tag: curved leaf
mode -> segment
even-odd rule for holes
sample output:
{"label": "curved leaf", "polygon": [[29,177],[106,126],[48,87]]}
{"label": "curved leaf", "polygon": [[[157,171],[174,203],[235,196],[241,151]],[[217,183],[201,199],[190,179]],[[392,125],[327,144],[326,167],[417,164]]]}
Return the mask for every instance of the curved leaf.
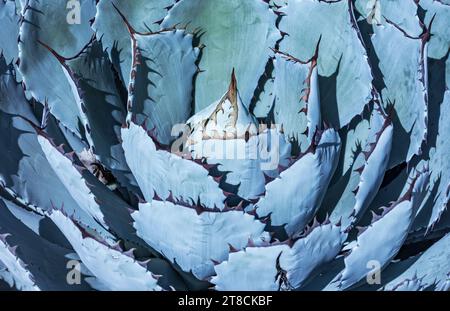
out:
{"label": "curved leaf", "polygon": [[20,64],[19,68],[27,89],[35,99],[42,103],[47,102],[51,112],[67,127],[73,132],[81,136],[78,124],[79,113],[76,100],[73,95],[70,85],[57,59],[43,46],[38,42],[43,42],[65,57],[72,57],[81,51],[93,36],[93,32],[88,22],[95,15],[95,4],[93,0],[81,0],[81,24],[69,24],[67,20],[68,12],[65,5],[61,5],[59,0],[40,1],[36,0],[29,0],[23,11],[23,20],[20,30],[20,37],[19,50]]}
{"label": "curved leaf", "polygon": [[390,22],[385,25],[374,27],[374,34],[371,40],[379,60],[379,67],[383,75],[383,79],[386,86],[381,92],[383,99],[393,103],[396,115],[394,122],[395,131],[393,141],[395,148],[391,154],[389,168],[394,166],[404,161],[410,161],[413,155],[421,153],[422,145],[427,136],[428,109],[427,102],[428,98],[427,89],[427,66],[426,47],[424,39],[410,37],[404,33],[394,23]]}
{"label": "curved leaf", "polygon": [[383,209],[383,214],[380,216],[374,214],[370,226],[364,229],[350,249],[350,253],[345,259],[345,268],[339,275],[336,280],[339,289],[345,289],[361,280],[371,271],[367,269],[368,262],[375,261],[379,263],[380,267],[385,267],[397,253],[402,245],[406,238],[417,211],[426,193],[429,179],[429,171],[419,172],[412,180],[408,192],[400,198],[389,207]]}
{"label": "curved leaf", "polygon": [[391,290],[399,284],[415,277],[420,279],[422,284],[425,286],[429,286],[436,284],[438,288],[444,288],[448,282],[448,271],[450,271],[450,234],[448,234],[434,244],[422,254],[406,269],[402,270],[400,274],[383,287],[386,290]]}
{"label": "curved leaf", "polygon": [[205,46],[202,50],[199,66],[202,71],[198,75],[195,82],[195,111],[199,111],[221,96],[223,91],[227,88],[228,81],[224,78],[229,76],[235,67],[237,79],[241,84],[241,94],[244,105],[249,106],[260,76],[264,73],[264,69],[270,55],[270,49],[282,37],[275,26],[276,15],[263,0],[250,0],[246,1],[234,0],[219,0],[213,1],[191,0],[181,0],[174,5],[162,22],[162,27],[185,27],[190,32],[198,32],[200,42]]}
{"label": "curved leaf", "polygon": [[208,170],[195,162],[182,158],[175,154],[162,150],[158,150],[152,139],[143,128],[131,122],[129,127],[122,129],[122,137],[126,160],[138,183],[143,193],[145,199],[150,202],[156,196],[164,200],[172,196],[176,200],[197,204],[198,200],[202,205],[212,208],[216,207],[222,209],[224,205],[225,196],[213,178],[207,174],[209,174]]}
{"label": "curved leaf", "polygon": [[213,261],[222,261],[227,259],[230,248],[239,250],[246,246],[249,240],[270,240],[269,235],[263,231],[265,225],[257,220],[252,216],[241,211],[235,211],[231,210],[222,212],[212,211],[204,211],[199,213],[193,208],[171,203],[154,200],[150,203],[140,204],[139,210],[131,215],[135,221],[134,225],[137,230],[137,234],[141,237],[151,246],[162,253],[169,260],[178,264],[183,271],[191,271],[198,279],[204,279],[212,275],[214,271],[213,266]]}
{"label": "curved leaf", "polygon": [[237,195],[246,199],[255,199],[264,192],[265,180],[265,174],[274,177],[278,176],[278,165],[287,165],[290,154],[290,144],[286,143],[283,133],[275,127],[269,129],[265,126],[258,126],[257,121],[242,102],[237,87],[237,83],[233,72],[229,89],[220,100],[201,110],[187,121],[190,132],[186,140],[186,147],[193,159],[205,159],[209,165],[217,165],[219,171],[224,172],[226,183],[238,188]]}
{"label": "curved leaf", "polygon": [[135,30],[140,32],[155,31],[159,29],[158,21],[162,20],[167,13],[167,7],[171,6],[175,1],[173,0],[137,0],[131,1],[109,0],[101,0],[97,2],[97,11],[94,22],[92,26],[96,33],[97,40],[101,41],[104,47],[107,47],[110,59],[118,72],[121,79],[125,85],[129,84],[132,60],[132,55],[131,40],[126,26],[121,19],[119,13],[113,8],[116,7],[133,26]]}
{"label": "curved leaf", "polygon": [[181,30],[144,34],[133,34],[133,60],[132,77],[129,92],[129,108],[139,123],[146,119],[148,128],[153,128],[157,141],[167,146],[179,133],[174,130],[174,126],[185,123],[191,114],[191,106],[193,87],[193,77],[197,70],[195,63],[200,50],[192,47],[193,37]]}
{"label": "curved leaf", "polygon": [[284,15],[279,24],[280,30],[288,34],[280,43],[280,50],[301,59],[309,59],[315,54],[314,49],[320,39],[320,49],[317,62],[319,75],[328,79],[322,79],[325,83],[320,83],[322,106],[327,108],[323,110],[323,118],[335,126],[342,127],[350,122],[353,117],[361,113],[371,97],[372,74],[367,59],[367,55],[355,29],[353,14],[349,1],[342,1],[330,3],[316,0],[292,0],[284,7],[279,10]]}
{"label": "curved leaf", "polygon": [[345,238],[339,227],[329,223],[321,225],[316,224],[307,235],[293,242],[293,245],[283,244],[276,244],[248,247],[241,251],[230,254],[229,259],[214,267],[217,275],[211,280],[217,290],[242,290],[265,291],[288,290],[300,288],[317,267],[332,260],[338,253]]}
{"label": "curved leaf", "polygon": [[[4,246],[5,244],[9,246],[10,256],[7,262],[0,258],[0,267],[2,260],[10,270],[14,276],[15,282],[15,286],[25,290],[39,289],[42,290],[86,290],[90,289],[82,277],[79,284],[68,284],[67,279],[69,256],[74,251],[55,244],[43,238],[22,223],[20,218],[13,214],[5,204],[13,207],[14,203],[0,198],[0,236]],[[16,209],[22,209],[18,206],[15,206]],[[31,282],[28,278],[32,276]],[[4,255],[8,255],[0,251]]]}
{"label": "curved leaf", "polygon": [[[310,149],[289,167],[281,173],[279,177],[267,184],[265,196],[258,201],[255,206],[257,214],[261,217],[270,215],[271,225],[280,226],[285,225],[285,230],[290,236],[302,230],[308,222],[312,219],[320,205],[324,196],[337,164],[340,146],[340,140],[336,131],[332,129],[326,129],[315,137],[316,142],[313,142]],[[284,193],[281,198],[279,193]],[[306,171],[310,173],[305,174]]]}
{"label": "curved leaf", "polygon": [[95,277],[85,279],[94,287],[103,290],[162,290],[157,283],[157,277],[147,270],[146,264],[137,262],[134,258],[132,254],[124,253],[119,249],[112,248],[100,242],[89,236],[85,236],[83,232],[70,218],[66,216],[60,211],[54,210],[49,216],[63,233],[71,244],[83,263]]}

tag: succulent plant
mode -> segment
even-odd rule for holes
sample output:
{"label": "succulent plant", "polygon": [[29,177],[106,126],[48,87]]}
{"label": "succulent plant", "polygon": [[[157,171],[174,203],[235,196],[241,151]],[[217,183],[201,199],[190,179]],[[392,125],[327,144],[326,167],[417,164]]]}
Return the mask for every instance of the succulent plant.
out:
{"label": "succulent plant", "polygon": [[379,0],[145,0],[126,1],[112,0],[0,0],[0,257],[0,289],[43,290],[450,290],[450,275],[450,149],[446,139],[450,123],[450,2],[446,0],[395,1]]}

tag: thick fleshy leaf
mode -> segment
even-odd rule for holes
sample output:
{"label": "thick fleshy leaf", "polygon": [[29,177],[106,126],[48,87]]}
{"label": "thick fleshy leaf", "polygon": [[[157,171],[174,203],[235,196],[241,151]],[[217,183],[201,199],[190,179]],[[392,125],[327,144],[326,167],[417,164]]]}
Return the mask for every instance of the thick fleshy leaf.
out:
{"label": "thick fleshy leaf", "polygon": [[128,254],[123,252],[119,249],[112,248],[104,244],[89,236],[85,236],[82,230],[70,218],[66,216],[60,211],[54,210],[49,216],[63,233],[71,244],[83,263],[95,277],[85,279],[95,288],[105,290],[162,290],[157,283],[157,277],[147,270],[146,263],[140,263],[135,260],[132,253]]}
{"label": "thick fleshy leaf", "polygon": [[386,19],[394,22],[403,29],[414,36],[419,36],[422,32],[417,14],[418,6],[414,1],[402,1],[380,0],[355,0],[355,9],[366,19],[369,24],[384,25],[386,24]]}
{"label": "thick fleshy leaf", "polygon": [[4,57],[0,57],[0,107],[1,111],[8,113],[12,115],[20,115],[27,118],[31,120],[35,119],[35,117],[26,98],[22,85],[16,82],[16,76],[13,69],[12,64],[8,65],[7,64]]}
{"label": "thick fleshy leaf", "polygon": [[[446,224],[444,212],[442,216],[438,215],[444,211],[449,198],[446,198],[448,182],[447,170],[445,167],[449,152],[446,148],[445,140],[443,132],[448,131],[446,118],[448,107],[449,97],[445,81],[446,71],[449,67],[445,65],[448,60],[448,56],[438,60],[429,59],[429,112],[428,135],[427,142],[423,147],[423,151],[421,156],[415,156],[408,164],[402,163],[389,171],[388,178],[373,201],[370,209],[374,209],[380,206],[389,204],[389,202],[395,200],[402,193],[406,193],[405,184],[412,167],[420,167],[426,160],[429,164],[431,173],[430,184],[430,191],[419,210],[413,225],[407,242],[417,241],[419,239],[435,239],[441,237],[445,232]],[[444,215],[442,226],[437,220]]]}
{"label": "thick fleshy leaf", "polygon": [[[420,279],[423,287],[435,285],[438,288],[444,289],[448,282],[448,274],[450,270],[450,234],[448,234],[434,244],[422,254],[415,258],[412,264],[405,269],[399,270],[400,274],[383,287],[384,290],[392,290],[399,284],[408,280],[414,279],[414,277]],[[385,273],[393,273],[388,268]]]}
{"label": "thick fleshy leaf", "polygon": [[406,279],[392,287],[391,291],[421,291],[425,288],[424,287],[422,279],[417,278],[417,276],[415,276],[411,279]]}
{"label": "thick fleshy leaf", "polygon": [[40,225],[40,221],[44,219],[45,217],[41,215],[31,211],[29,211],[22,207],[8,200],[4,199],[3,198],[3,202],[6,207],[20,222],[30,229],[35,233],[39,235]]}
{"label": "thick fleshy leaf", "polygon": [[220,100],[203,109],[188,120],[187,124],[190,131],[186,141],[186,146],[192,157],[198,160],[205,158],[209,165],[218,165],[218,170],[225,173],[225,182],[238,188],[237,193],[240,197],[247,199],[254,199],[263,194],[265,185],[265,174],[274,177],[278,176],[278,165],[287,165],[291,150],[290,144],[286,143],[283,133],[275,127],[270,129],[258,125],[257,121],[242,102],[237,89],[237,83],[233,73],[228,92],[224,94]]}
{"label": "thick fleshy leaf", "polygon": [[32,274],[25,268],[23,263],[13,252],[13,248],[7,243],[6,239],[8,235],[0,235],[0,278],[8,282],[10,286],[22,291],[40,291],[39,287],[34,283]]}
{"label": "thick fleshy leaf", "polygon": [[[275,123],[281,126],[290,141],[297,141],[299,144],[304,143],[309,144],[311,141],[316,129],[320,129],[322,122],[321,117],[318,78],[317,61],[314,57],[309,63],[304,63],[297,59],[291,56],[277,53],[274,62],[274,87],[273,92],[275,97],[273,111]],[[303,138],[303,134],[307,131],[308,143]]]}
{"label": "thick fleshy leaf", "polygon": [[[88,219],[89,223],[85,223],[81,220],[82,227],[92,222],[96,225],[92,228],[99,234],[99,236],[110,244],[115,242],[116,238],[109,232],[113,232],[119,237],[137,246],[141,246],[145,247],[145,243],[137,237],[135,231],[131,225],[132,220],[128,213],[130,206],[92,175],[88,170],[78,167],[76,163],[70,158],[70,154],[64,154],[45,137],[41,135],[37,138],[40,145],[51,166],[61,182],[69,192],[74,201],[76,202],[83,212],[93,218],[93,221]],[[65,205],[60,207],[65,210]]]}
{"label": "thick fleshy leaf", "polygon": [[137,181],[143,193],[145,199],[149,202],[156,196],[164,200],[172,196],[175,200],[190,203],[199,203],[210,208],[216,207],[220,209],[224,207],[225,196],[215,180],[210,176],[208,170],[203,167],[199,164],[190,160],[184,159],[177,155],[164,150],[158,150],[152,139],[142,127],[131,122],[129,127],[122,129],[123,146],[127,162]]}
{"label": "thick fleshy leaf", "polygon": [[91,192],[80,172],[73,164],[72,160],[59,151],[48,139],[41,135],[38,135],[37,140],[48,162],[59,179],[69,192],[74,201],[89,215],[94,218],[95,221],[104,224],[103,214],[100,209],[99,205],[96,201],[95,197]]}
{"label": "thick fleshy leaf", "polygon": [[[90,289],[81,276],[79,284],[70,284],[67,277],[70,270],[68,270],[69,254],[73,253],[73,250],[57,245],[43,238],[25,225],[18,216],[23,216],[23,214],[13,214],[9,208],[21,209],[22,207],[16,205],[12,202],[7,201],[2,198],[0,201],[0,236],[2,236],[0,244],[7,244],[12,255],[7,262],[0,258],[0,267],[2,261],[7,267],[12,272],[16,287],[23,290],[31,290],[35,289],[48,290],[85,290]],[[31,282],[27,279],[31,276]],[[7,255],[2,251],[3,255]]]}
{"label": "thick fleshy leaf", "polygon": [[214,267],[217,275],[211,280],[217,290],[252,290],[265,291],[288,290],[300,288],[317,267],[330,261],[336,256],[340,249],[346,235],[341,232],[340,228],[329,223],[321,225],[316,224],[306,235],[293,242],[291,246],[285,243],[281,244],[271,244],[258,247],[248,247],[241,251],[230,254],[229,259]]}
{"label": "thick fleshy leaf", "polygon": [[[430,129],[429,142],[425,149],[422,158],[429,159],[429,164],[431,173],[430,190],[431,190],[418,214],[411,232],[411,239],[417,239],[421,234],[422,238],[428,234],[429,238],[433,238],[432,231],[441,231],[449,226],[445,225],[445,215],[450,199],[450,178],[448,170],[448,157],[450,150],[445,138],[445,133],[449,130],[448,125],[448,117],[446,112],[450,109],[450,92],[446,90],[443,95],[435,95],[431,97],[430,112],[434,118],[430,121]],[[391,191],[399,182],[403,178],[404,174],[396,179],[394,185],[390,189],[386,189],[384,192]],[[441,218],[444,218],[442,225],[439,225]],[[387,193],[380,193],[381,197]],[[420,157],[417,161],[421,161]]]}
{"label": "thick fleshy leaf", "polygon": [[323,110],[323,118],[335,126],[342,127],[350,122],[353,117],[361,113],[371,97],[371,87],[372,77],[365,50],[355,28],[355,22],[352,10],[348,1],[343,1],[328,3],[315,0],[293,0],[280,10],[284,15],[279,24],[280,30],[288,34],[280,43],[280,50],[303,60],[308,60],[314,55],[317,44],[320,39],[320,45],[317,63],[319,75],[323,77],[321,81],[321,98]]}
{"label": "thick fleshy leaf", "polygon": [[340,153],[339,161],[334,175],[321,206],[320,212],[330,214],[331,221],[336,222],[341,221],[343,228],[347,228],[352,221],[351,215],[356,201],[354,191],[357,187],[360,180],[360,174],[355,169],[364,165],[365,160],[361,150],[369,137],[370,125],[369,117],[365,116],[360,118],[356,118],[349,126],[341,129],[342,147]]}
{"label": "thick fleshy leaf", "polygon": [[191,107],[193,87],[193,77],[197,70],[196,62],[199,50],[192,46],[193,36],[181,30],[144,34],[133,34],[133,60],[132,77],[129,89],[129,108],[139,123],[146,120],[148,128],[153,129],[158,142],[167,145],[179,135],[174,126],[184,124],[191,114]]}
{"label": "thick fleshy leaf", "polygon": [[50,110],[61,122],[73,132],[81,136],[78,122],[79,110],[70,85],[61,66],[56,58],[43,46],[38,42],[43,42],[65,57],[72,57],[78,54],[94,35],[88,21],[95,15],[95,0],[80,0],[81,24],[71,24],[71,11],[66,9],[66,2],[63,6],[59,0],[40,1],[36,0],[29,0],[22,13],[24,19],[21,25],[19,50],[20,64],[19,68],[27,89],[33,97],[42,103],[48,102]]}
{"label": "thick fleshy leaf", "polygon": [[[51,162],[41,147],[41,143],[45,143],[44,138],[36,134],[36,130],[30,123],[38,124],[24,96],[20,91],[20,86],[15,84],[13,75],[2,75],[1,91],[6,93],[10,90],[12,91],[2,99],[0,110],[1,140],[0,138],[1,149],[10,151],[0,154],[2,165],[0,169],[0,178],[2,186],[6,188],[8,193],[36,211],[48,210],[54,206],[58,208],[64,207],[68,213],[75,213],[75,217],[91,228],[107,234],[104,229],[95,222],[91,215],[87,213],[89,205],[80,207],[77,202],[86,203],[85,199],[91,202],[92,206],[97,206],[91,200],[90,189],[79,197],[81,189],[87,188],[66,188],[60,177],[74,178],[74,182],[82,181],[77,170],[77,178],[70,174],[74,168],[56,173],[52,168],[58,166],[59,162]],[[27,122],[24,118],[29,118]],[[49,152],[53,150],[49,148]]]}
{"label": "thick fleshy leaf", "polygon": [[449,132],[450,118],[449,114],[450,110],[450,91],[446,91],[440,109],[439,124],[438,135],[436,139],[436,147],[430,151],[430,167],[432,171],[432,179],[434,183],[438,185],[436,201],[433,207],[433,211],[428,224],[428,228],[430,228],[438,222],[442,214],[447,208],[450,201],[450,162],[449,164],[450,147],[447,142],[446,135]]}
{"label": "thick fleshy leaf", "polygon": [[426,45],[424,39],[419,38],[415,39],[407,36],[394,23],[390,22],[383,25],[374,27],[374,34],[371,39],[376,53],[379,59],[379,67],[382,73],[384,82],[386,86],[381,92],[383,98],[386,102],[390,101],[394,106],[395,112],[394,124],[395,130],[393,141],[394,148],[390,158],[389,168],[402,162],[411,160],[413,155],[421,153],[422,145],[426,138],[427,134],[428,111],[427,78],[426,74],[427,68]]}
{"label": "thick fleshy leaf", "polygon": [[241,85],[241,94],[244,105],[249,106],[260,77],[264,72],[265,67],[270,55],[270,47],[274,48],[276,43],[282,36],[275,26],[276,22],[276,15],[264,1],[258,0],[241,1],[237,0],[218,0],[214,1],[192,0],[181,0],[174,5],[162,22],[162,27],[185,27],[190,32],[198,32],[200,43],[204,45],[201,55],[199,66],[202,71],[198,75],[195,82],[195,110],[199,111],[221,96],[227,87],[229,75],[235,67],[237,79]]}
{"label": "thick fleshy leaf", "polygon": [[411,181],[408,192],[400,198],[389,207],[383,208],[383,214],[380,216],[373,214],[372,223],[358,236],[357,241],[351,244],[350,253],[345,259],[345,268],[338,276],[336,280],[339,289],[345,289],[356,283],[365,277],[371,271],[366,267],[371,261],[375,261],[379,264],[380,268],[385,267],[397,253],[405,240],[415,217],[417,210],[426,194],[429,180],[429,172],[425,170],[417,173]]}
{"label": "thick fleshy leaf", "polygon": [[119,73],[121,79],[125,85],[129,85],[132,60],[132,52],[131,41],[128,30],[114,6],[120,11],[137,32],[155,31],[159,29],[157,22],[161,21],[167,13],[167,7],[169,7],[176,1],[172,0],[135,0],[131,1],[109,0],[100,0],[97,4],[97,11],[92,28],[95,30],[97,39],[102,41],[103,46],[107,48],[111,60],[116,69]]}
{"label": "thick fleshy leaf", "polygon": [[0,43],[0,54],[3,54],[8,64],[16,61],[18,57],[18,50],[19,28],[19,17],[16,11],[16,6],[14,1],[5,0],[1,0],[0,3],[0,37],[2,40]]}
{"label": "thick fleshy leaf", "polygon": [[392,139],[393,127],[390,118],[384,111],[378,102],[374,104],[370,118],[370,124],[368,130],[364,118],[357,124],[354,130],[348,130],[345,142],[345,152],[338,168],[345,172],[330,189],[326,196],[322,205],[326,211],[333,207],[330,218],[334,221],[341,220],[344,228],[345,228],[359,220],[376,195],[383,180],[384,174],[388,164],[392,145]]}
{"label": "thick fleshy leaf", "polygon": [[82,107],[81,114],[85,117],[86,125],[86,136],[90,137],[91,149],[96,156],[95,161],[92,165],[98,165],[98,161],[108,169],[117,178],[119,183],[132,191],[138,192],[136,182],[127,166],[120,140],[121,125],[124,124],[126,115],[125,104],[125,98],[121,98],[121,91],[115,80],[115,75],[107,54],[100,42],[94,41],[80,56],[72,60],[64,61],[67,69],[71,73],[68,77],[76,86],[77,97],[80,99]]}
{"label": "thick fleshy leaf", "polygon": [[241,211],[228,210],[223,212],[213,211],[205,211],[198,213],[194,207],[190,207],[154,200],[150,203],[140,204],[138,211],[131,214],[135,221],[134,225],[137,230],[137,234],[151,246],[160,252],[169,260],[178,264],[183,271],[191,271],[198,279],[204,279],[214,274],[213,261],[222,261],[227,259],[230,248],[239,250],[245,247],[249,240],[255,240],[255,244],[270,239],[269,235],[263,232],[265,225],[252,216]]}
{"label": "thick fleshy leaf", "polygon": [[448,51],[450,47],[450,31],[448,23],[448,17],[450,13],[450,3],[445,3],[442,1],[424,0],[420,0],[419,5],[426,11],[425,14],[424,21],[427,26],[431,21],[434,18],[433,22],[432,33],[428,47],[428,56],[435,59],[439,59],[443,57]]}
{"label": "thick fleshy leaf", "polygon": [[[280,176],[266,185],[266,189],[265,196],[256,203],[256,213],[261,217],[270,215],[271,225],[284,227],[288,235],[292,235],[302,230],[305,226],[314,216],[321,203],[337,165],[340,146],[340,139],[336,131],[332,129],[326,129],[316,135],[310,149],[285,170],[281,172]],[[284,193],[281,197],[279,193]],[[309,172],[307,175],[303,172]]]}
{"label": "thick fleshy leaf", "polygon": [[365,211],[376,195],[383,180],[384,174],[388,166],[390,153],[391,153],[393,133],[393,127],[389,116],[386,116],[381,107],[376,107],[371,119],[371,128],[369,132],[369,140],[365,150],[363,152],[365,160],[364,165],[356,169],[356,170],[360,172],[360,180],[356,190],[355,196],[354,217],[358,218]]}

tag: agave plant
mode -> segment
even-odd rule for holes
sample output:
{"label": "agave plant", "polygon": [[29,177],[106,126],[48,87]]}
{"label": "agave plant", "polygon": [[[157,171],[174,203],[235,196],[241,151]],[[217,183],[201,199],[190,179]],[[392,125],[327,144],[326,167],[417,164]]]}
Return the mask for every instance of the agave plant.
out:
{"label": "agave plant", "polygon": [[450,196],[450,151],[446,136],[450,130],[450,31],[450,2],[446,0],[395,1],[381,0],[139,0],[131,1],[109,0],[0,0],[0,147],[0,289],[29,290],[448,290],[450,285],[450,213],[446,210]]}

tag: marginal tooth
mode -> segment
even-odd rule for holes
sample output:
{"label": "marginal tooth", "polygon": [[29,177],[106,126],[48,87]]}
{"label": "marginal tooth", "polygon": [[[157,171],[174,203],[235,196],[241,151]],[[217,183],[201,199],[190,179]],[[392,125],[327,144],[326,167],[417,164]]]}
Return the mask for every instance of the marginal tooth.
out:
{"label": "marginal tooth", "polygon": [[146,259],[148,260],[141,261],[137,261],[139,265],[140,265],[145,268],[147,268],[147,264],[152,260],[150,259]]}
{"label": "marginal tooth", "polygon": [[367,161],[370,155],[370,151],[362,151],[363,154],[366,161]]}
{"label": "marginal tooth", "polygon": [[247,243],[247,247],[255,247],[255,245],[254,241],[250,238],[249,238]]}
{"label": "marginal tooth", "polygon": [[14,247],[8,246],[8,250],[14,255],[16,256],[16,251],[18,246],[12,246]]}
{"label": "marginal tooth", "polygon": [[356,228],[358,232],[357,236],[358,234],[358,236],[362,234],[368,227],[358,226],[356,226]]}
{"label": "marginal tooth", "polygon": [[239,211],[243,211],[243,205],[244,201],[243,200],[239,202],[239,203],[234,209]]}
{"label": "marginal tooth", "polygon": [[359,173],[361,175],[364,169],[364,165],[362,165],[362,166],[356,169],[354,169],[354,171]]}
{"label": "marginal tooth", "polygon": [[234,248],[229,242],[228,244],[229,248],[229,252],[232,253],[238,252],[238,249]]}
{"label": "marginal tooth", "polygon": [[134,259],[135,258],[134,256],[134,252],[135,248],[132,248],[124,252],[123,253],[123,254]]}
{"label": "marginal tooth", "polygon": [[213,259],[210,259],[210,260],[214,265],[215,266],[220,264],[222,262],[217,261]]}
{"label": "marginal tooth", "polygon": [[383,217],[377,214],[373,211],[371,211],[372,216],[372,220],[371,223],[373,223],[380,219],[381,218]]}
{"label": "marginal tooth", "polygon": [[151,272],[150,272],[153,278],[157,280],[162,277],[162,275],[154,274]]}
{"label": "marginal tooth", "polygon": [[4,233],[6,234],[1,234],[0,236],[0,240],[6,243],[6,238],[12,235],[8,233]]}

